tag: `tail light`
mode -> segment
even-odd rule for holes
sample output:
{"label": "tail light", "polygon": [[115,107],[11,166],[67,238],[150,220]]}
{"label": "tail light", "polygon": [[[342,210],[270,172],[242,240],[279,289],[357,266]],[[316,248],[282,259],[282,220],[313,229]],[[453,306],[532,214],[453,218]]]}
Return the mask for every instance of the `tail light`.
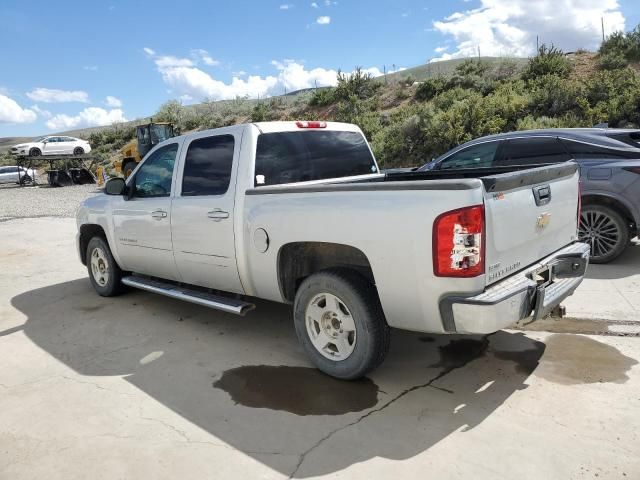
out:
{"label": "tail light", "polygon": [[468,278],[484,274],[485,238],[485,224],[484,205],[477,205],[446,212],[435,219],[433,230],[433,252],[434,272],[435,276]]}
{"label": "tail light", "polygon": [[297,121],[296,124],[298,128],[325,128],[327,127],[327,123],[323,121]]}

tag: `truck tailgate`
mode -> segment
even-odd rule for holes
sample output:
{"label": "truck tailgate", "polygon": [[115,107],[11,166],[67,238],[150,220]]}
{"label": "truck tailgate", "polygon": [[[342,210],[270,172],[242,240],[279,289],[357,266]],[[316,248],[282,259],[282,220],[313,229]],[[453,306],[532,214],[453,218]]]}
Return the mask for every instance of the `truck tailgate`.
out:
{"label": "truck tailgate", "polygon": [[483,178],[486,228],[485,248],[486,284],[490,285],[530,265],[569,244],[577,239],[577,214],[579,194],[579,174],[578,167],[573,161],[562,164],[512,172]]}

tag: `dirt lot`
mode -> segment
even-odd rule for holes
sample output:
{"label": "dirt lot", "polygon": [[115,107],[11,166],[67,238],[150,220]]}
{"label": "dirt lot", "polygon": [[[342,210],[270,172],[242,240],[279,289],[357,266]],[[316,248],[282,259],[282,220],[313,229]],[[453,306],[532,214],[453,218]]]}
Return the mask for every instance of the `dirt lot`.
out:
{"label": "dirt lot", "polygon": [[639,404],[640,396],[640,340],[635,337],[595,336],[506,331],[486,337],[462,338],[394,332],[389,359],[365,381],[352,383],[334,381],[313,370],[296,341],[289,307],[263,302],[244,319],[138,291],[108,300],[94,295],[74,249],[74,220],[61,218],[11,219],[0,223],[0,353],[0,479],[225,478],[306,478],[328,476],[335,478],[423,478],[431,472],[444,479],[496,479],[640,478]]}

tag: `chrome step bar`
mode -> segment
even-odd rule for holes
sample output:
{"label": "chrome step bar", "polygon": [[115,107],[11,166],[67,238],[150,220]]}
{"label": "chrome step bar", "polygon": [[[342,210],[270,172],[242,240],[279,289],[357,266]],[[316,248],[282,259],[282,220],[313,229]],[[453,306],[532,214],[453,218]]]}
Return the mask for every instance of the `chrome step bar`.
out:
{"label": "chrome step bar", "polygon": [[181,300],[218,310],[239,315],[244,315],[251,310],[255,308],[254,304],[235,299],[196,290],[166,282],[133,275],[122,278],[122,283],[128,286],[159,294]]}

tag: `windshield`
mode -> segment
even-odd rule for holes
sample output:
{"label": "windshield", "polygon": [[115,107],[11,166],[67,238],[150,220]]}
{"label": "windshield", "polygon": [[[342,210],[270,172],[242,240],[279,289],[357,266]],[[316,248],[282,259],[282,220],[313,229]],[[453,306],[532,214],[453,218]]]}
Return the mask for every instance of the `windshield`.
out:
{"label": "windshield", "polygon": [[152,143],[154,144],[159,143],[172,137],[171,133],[171,129],[169,125],[161,125],[155,124],[150,126]]}
{"label": "windshield", "polygon": [[40,142],[43,142],[47,137],[45,136],[41,136],[43,137],[39,137],[34,140],[32,141],[36,143]]}

